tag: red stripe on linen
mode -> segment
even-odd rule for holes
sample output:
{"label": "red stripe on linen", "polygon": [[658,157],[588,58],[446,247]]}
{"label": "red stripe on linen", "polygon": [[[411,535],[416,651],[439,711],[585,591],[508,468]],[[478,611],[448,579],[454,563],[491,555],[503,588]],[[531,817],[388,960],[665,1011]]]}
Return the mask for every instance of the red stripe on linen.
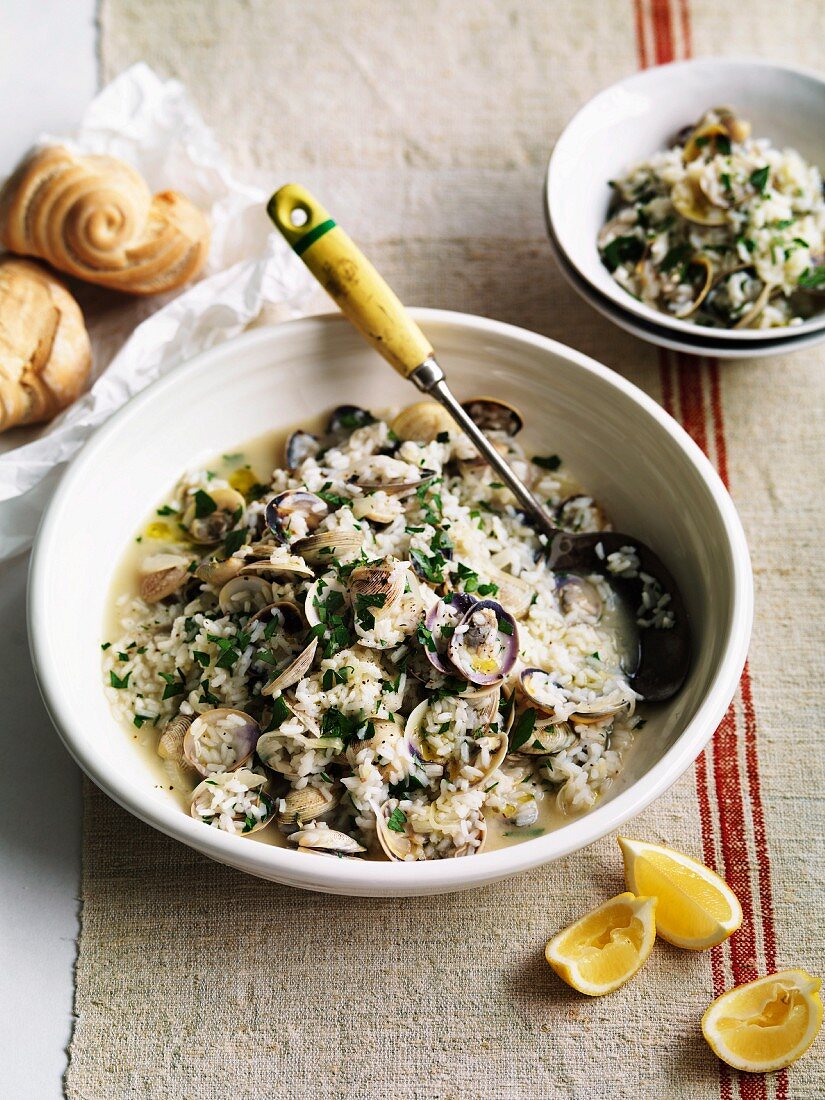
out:
{"label": "red stripe on linen", "polygon": [[634,12],[635,31],[639,68],[644,69],[648,67],[647,49],[646,45],[644,29],[644,16],[642,4],[642,0],[633,0]]}
{"label": "red stripe on linen", "polygon": [[656,64],[665,64],[675,59],[671,13],[669,0],[651,0],[655,59]]}
{"label": "red stripe on linen", "polygon": [[[718,806],[723,860],[726,873],[742,901],[745,925],[728,943],[735,982],[743,981],[757,968],[753,916],[754,903],[745,830],[744,798],[737,754],[736,719],[733,703],[715,736],[713,759],[713,777]],[[746,665],[741,685],[746,731],[746,767],[753,816],[766,957],[769,969],[775,969],[775,950],[769,858],[760,789],[755,717],[749,671]],[[706,453],[708,442],[702,382],[702,364],[691,367],[684,356],[677,360],[678,388],[684,426]],[[711,427],[718,470],[726,488],[729,484],[726,441],[717,361],[711,360],[707,365],[710,394]],[[672,17],[669,0],[651,0],[655,62],[661,64],[675,60]],[[716,862],[706,757],[702,755],[697,762],[696,775],[704,860],[712,867]],[[767,1097],[766,1079],[737,1074],[741,1100],[760,1100]],[[673,393],[670,360],[666,353],[660,353],[659,368],[663,407],[673,415]],[[674,0],[678,5],[684,58],[692,54],[689,0]],[[640,65],[647,66],[642,8],[639,0],[634,0]],[[723,946],[712,950],[711,965],[715,996],[723,984]],[[720,1061],[719,1072],[721,1100],[730,1100],[732,1089],[731,1073]],[[776,1100],[787,1100],[787,1076],[784,1070],[777,1077]]]}

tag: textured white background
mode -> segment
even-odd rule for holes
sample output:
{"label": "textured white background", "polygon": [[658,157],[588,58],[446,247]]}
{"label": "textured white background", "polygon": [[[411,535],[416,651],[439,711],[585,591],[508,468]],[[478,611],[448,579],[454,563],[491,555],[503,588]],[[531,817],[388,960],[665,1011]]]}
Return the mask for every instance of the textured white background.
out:
{"label": "textured white background", "polygon": [[[25,622],[26,558],[0,568],[0,744],[6,757],[15,760],[22,798],[6,791],[0,805],[0,1061],[3,1096],[15,1100],[54,1100],[62,1096],[61,1078],[65,1065],[65,1046],[70,1036],[80,856],[80,773],[57,740],[39,697],[29,661]],[[0,101],[3,105],[0,132],[0,176],[5,176],[39,132],[71,130],[97,86],[95,1],[83,0],[2,0],[0,7]]]}

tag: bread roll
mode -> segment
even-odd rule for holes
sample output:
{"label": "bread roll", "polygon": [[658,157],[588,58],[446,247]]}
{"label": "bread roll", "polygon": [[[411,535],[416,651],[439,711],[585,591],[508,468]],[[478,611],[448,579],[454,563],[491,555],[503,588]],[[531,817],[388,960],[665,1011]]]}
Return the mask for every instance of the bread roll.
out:
{"label": "bread roll", "polygon": [[7,257],[0,259],[0,431],[16,426],[49,420],[78,397],[87,382],[91,366],[90,342],[79,306],[60,280],[37,264],[17,258]]}
{"label": "bread roll", "polygon": [[61,271],[92,283],[143,296],[174,290],[195,276],[203,267],[209,248],[209,228],[205,215],[186,198],[170,190],[153,196],[139,173],[126,163],[108,156],[76,156],[63,146],[52,146],[36,151],[19,167],[0,193],[0,241],[12,252],[42,258]]}

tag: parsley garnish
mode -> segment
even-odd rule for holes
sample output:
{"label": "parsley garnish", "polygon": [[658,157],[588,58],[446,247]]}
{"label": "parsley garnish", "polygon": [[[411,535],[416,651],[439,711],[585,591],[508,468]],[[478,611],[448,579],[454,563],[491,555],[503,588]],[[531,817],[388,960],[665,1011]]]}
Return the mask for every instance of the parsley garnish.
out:
{"label": "parsley garnish", "polygon": [[750,183],[759,193],[764,194],[769,176],[769,167],[767,165],[752,172],[750,176]]}
{"label": "parsley garnish", "polygon": [[397,806],[386,821],[387,828],[393,831],[401,833],[405,832],[405,826],[407,819],[406,814]]}
{"label": "parsley garnish", "polygon": [[209,494],[199,488],[194,494],[195,512],[196,518],[203,518],[214,513],[217,509],[217,504]]}
{"label": "parsley garnish", "polygon": [[534,464],[543,469],[554,471],[560,467],[561,463],[561,458],[556,454],[548,456],[534,456],[532,460]]}
{"label": "parsley garnish", "polygon": [[602,260],[610,272],[614,271],[623,263],[629,262],[634,263],[641,259],[645,247],[642,240],[635,236],[628,235],[615,238],[602,250]]}
{"label": "parsley garnish", "polygon": [[514,752],[524,745],[532,736],[535,725],[537,714],[536,710],[532,708],[528,708],[518,718],[510,734],[509,747],[509,751]]}
{"label": "parsley garnish", "polygon": [[126,674],[123,678],[118,677],[112,669],[110,672],[110,683],[113,688],[119,689],[123,689],[127,688],[130,677],[132,673],[130,672]]}
{"label": "parsley garnish", "polygon": [[816,289],[825,286],[825,265],[820,265],[811,269],[807,269],[800,277],[798,281],[798,285],[804,288],[811,289]]}
{"label": "parsley garnish", "polygon": [[691,246],[687,243],[683,243],[670,248],[662,261],[660,266],[662,271],[667,272],[671,271],[673,268],[687,260],[691,254],[692,250]]}

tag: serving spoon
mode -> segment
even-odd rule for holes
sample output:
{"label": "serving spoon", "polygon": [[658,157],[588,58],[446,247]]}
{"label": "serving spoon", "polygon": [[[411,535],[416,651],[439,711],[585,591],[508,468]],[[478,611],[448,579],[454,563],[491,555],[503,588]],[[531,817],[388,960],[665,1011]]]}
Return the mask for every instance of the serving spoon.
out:
{"label": "serving spoon", "polygon": [[[546,559],[553,570],[604,576],[628,606],[634,622],[644,615],[645,593],[653,594],[654,605],[662,593],[670,597],[665,607],[673,623],[669,628],[652,625],[638,630],[638,661],[626,670],[635,689],[648,701],[662,701],[674,695],[685,681],[690,661],[690,632],[686,611],[674,579],[655,553],[636,538],[616,532],[573,534],[559,529],[541,504],[454,397],[429,341],[383,278],[321,204],[304,187],[288,183],[273,194],[266,209],[271,220],[349,320],[396,371],[441,404],[512,493],[537,531],[544,537]],[[608,560],[612,554],[624,555],[629,546],[638,556],[639,566],[621,573],[611,572]]]}

